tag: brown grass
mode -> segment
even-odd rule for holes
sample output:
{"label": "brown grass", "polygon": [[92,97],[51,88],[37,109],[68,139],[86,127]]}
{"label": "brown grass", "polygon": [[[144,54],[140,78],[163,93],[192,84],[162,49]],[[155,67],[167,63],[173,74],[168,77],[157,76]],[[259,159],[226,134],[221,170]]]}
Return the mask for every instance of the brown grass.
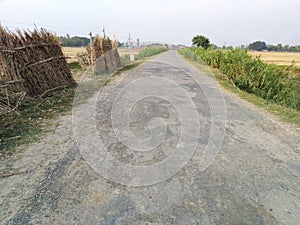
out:
{"label": "brown grass", "polygon": [[288,66],[292,64],[294,60],[295,66],[300,67],[300,53],[282,52],[259,52],[253,51],[255,52],[249,52],[250,55],[255,56],[261,56],[261,58],[264,62],[272,64],[282,65],[286,65]]}
{"label": "brown grass", "polygon": [[[122,56],[129,54],[129,49],[125,48],[118,48],[119,55]],[[132,54],[136,54],[142,51],[144,49],[140,48],[134,48],[130,50]]]}
{"label": "brown grass", "polygon": [[[86,47],[62,47],[63,52],[65,56],[69,57],[71,57],[67,59],[68,62],[72,62],[76,61],[77,63],[78,59],[76,58],[77,54],[79,54],[83,52],[86,52]],[[129,54],[129,50],[126,48],[118,48],[119,55],[122,57],[123,56]],[[131,51],[134,55],[135,54],[139,53],[142,49],[131,49]]]}
{"label": "brown grass", "polygon": [[63,53],[66,57],[70,57],[66,60],[69,62],[73,62],[76,61],[76,62],[78,61],[77,56],[77,54],[79,54],[83,52],[86,52],[86,47],[62,47]]}

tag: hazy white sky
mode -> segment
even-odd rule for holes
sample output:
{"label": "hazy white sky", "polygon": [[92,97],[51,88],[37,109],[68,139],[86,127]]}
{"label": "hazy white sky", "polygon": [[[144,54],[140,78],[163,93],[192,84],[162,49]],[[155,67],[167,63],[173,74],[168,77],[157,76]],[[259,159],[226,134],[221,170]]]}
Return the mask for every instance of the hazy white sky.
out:
{"label": "hazy white sky", "polygon": [[33,29],[33,24],[51,29],[59,34],[81,35],[86,36],[89,30],[99,34],[104,24],[108,35],[116,35],[122,42],[131,33],[134,39],[138,38],[142,41],[160,41],[170,43],[180,43],[190,45],[192,37],[198,34],[202,34],[210,38],[211,42],[222,45],[226,42],[227,45],[236,45],[247,44],[256,40],[262,40],[272,44],[278,43],[300,45],[300,0],[294,0],[179,0],[86,0],[82,1],[70,0],[0,0],[0,23],[12,29],[16,27]]}

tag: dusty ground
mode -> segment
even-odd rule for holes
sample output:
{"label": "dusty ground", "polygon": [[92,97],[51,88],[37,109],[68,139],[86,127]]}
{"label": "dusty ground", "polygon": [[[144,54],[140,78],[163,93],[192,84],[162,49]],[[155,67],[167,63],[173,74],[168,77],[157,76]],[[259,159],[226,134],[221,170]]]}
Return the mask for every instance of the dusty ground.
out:
{"label": "dusty ground", "polygon": [[[75,107],[72,126],[72,115],[63,116],[55,122],[51,132],[39,142],[20,147],[18,153],[13,157],[1,162],[1,166],[14,171],[16,175],[0,179],[0,224],[7,224],[297,224],[300,220],[300,187],[299,183],[300,169],[300,132],[296,128],[279,122],[262,113],[230,94],[223,93],[215,83],[210,81],[185,62],[172,50],[154,58],[159,62],[148,62],[134,70],[120,75],[85,104]],[[122,120],[115,120],[118,115],[122,119],[124,115],[128,116],[127,124],[138,140],[133,139],[128,133],[122,133]],[[157,167],[150,171],[144,169],[169,159],[178,151],[183,149],[187,150],[163,167]],[[159,78],[165,78],[172,83],[163,80],[156,85],[164,85],[165,89],[159,89],[159,95],[150,95],[155,88],[152,82]],[[188,157],[193,144],[195,134],[198,134],[195,152]],[[224,94],[226,119],[223,114],[222,100],[217,92]],[[148,97],[131,104],[131,100],[146,94]],[[211,143],[221,144],[211,148],[209,153],[204,152]],[[202,164],[204,158],[209,160],[208,169]],[[160,143],[147,151],[141,151],[155,143]],[[182,122],[185,118],[187,128],[182,129]],[[143,173],[138,170],[130,171],[131,167],[139,168]],[[180,91],[190,97],[187,101]],[[188,159],[186,163],[180,164],[181,159]],[[129,96],[123,91],[130,88]],[[118,100],[124,100],[123,104],[118,105]],[[129,84],[138,84],[136,89]],[[130,144],[136,143],[136,150]],[[175,100],[174,105],[167,100]],[[191,98],[194,104],[188,105]],[[130,112],[124,111],[130,106]],[[183,168],[178,171],[172,168]],[[173,82],[180,86],[172,86]]]}

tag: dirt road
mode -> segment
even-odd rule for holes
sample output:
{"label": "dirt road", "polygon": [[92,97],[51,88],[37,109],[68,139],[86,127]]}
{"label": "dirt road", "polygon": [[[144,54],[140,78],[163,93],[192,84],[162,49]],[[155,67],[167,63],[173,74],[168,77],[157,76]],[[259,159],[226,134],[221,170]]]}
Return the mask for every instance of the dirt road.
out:
{"label": "dirt road", "polygon": [[21,147],[15,156],[2,162],[1,166],[17,171],[14,176],[0,178],[0,224],[7,224],[254,224],[299,224],[300,218],[300,132],[294,127],[281,123],[228,93],[221,90],[213,80],[203,75],[179,57],[175,51],[168,51],[132,70],[117,77],[85,103],[74,107],[73,115],[62,116],[56,121],[50,133],[37,143]]}

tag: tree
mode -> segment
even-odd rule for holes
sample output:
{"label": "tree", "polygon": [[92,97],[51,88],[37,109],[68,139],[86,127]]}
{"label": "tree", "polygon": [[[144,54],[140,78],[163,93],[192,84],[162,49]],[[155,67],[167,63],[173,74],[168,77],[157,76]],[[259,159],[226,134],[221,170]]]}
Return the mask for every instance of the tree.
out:
{"label": "tree", "polygon": [[268,48],[266,43],[262,41],[257,41],[255,42],[254,42],[250,44],[249,45],[249,49],[252,50],[260,51],[267,50]]}
{"label": "tree", "polygon": [[120,48],[124,48],[125,47],[125,43],[123,42],[118,42],[118,47]]}
{"label": "tree", "polygon": [[200,35],[195,36],[192,40],[194,46],[195,44],[197,47],[201,47],[205,49],[209,48],[211,46],[210,41],[209,39],[204,36]]}
{"label": "tree", "polygon": [[268,46],[268,51],[273,51],[277,52],[278,51],[278,47],[274,45],[270,44]]}
{"label": "tree", "polygon": [[90,42],[90,39],[85,37],[77,37],[79,36],[70,37],[67,33],[67,36],[65,37],[60,37],[60,41],[61,41],[63,47],[75,47],[88,46]]}

